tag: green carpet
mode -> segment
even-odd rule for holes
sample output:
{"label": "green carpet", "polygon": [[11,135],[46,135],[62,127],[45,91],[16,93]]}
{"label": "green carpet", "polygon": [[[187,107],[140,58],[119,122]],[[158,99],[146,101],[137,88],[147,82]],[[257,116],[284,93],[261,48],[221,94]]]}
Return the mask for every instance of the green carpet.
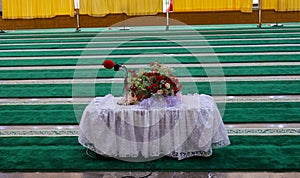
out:
{"label": "green carpet", "polygon": [[[211,76],[219,76],[218,68],[210,67],[203,69],[199,63],[240,63],[238,67],[222,67],[224,75],[229,77],[266,76],[272,77],[281,76],[298,77],[300,73],[300,65],[256,66],[247,66],[243,63],[294,62],[300,62],[300,30],[299,23],[296,27],[284,26],[284,28],[265,28],[259,29],[252,25],[192,26],[195,31],[182,28],[168,31],[152,30],[156,27],[133,28],[128,31],[109,30],[103,29],[84,29],[79,33],[74,33],[74,29],[52,30],[30,30],[16,31],[0,34],[0,67],[45,66],[101,65],[106,58],[107,54],[121,56],[110,58],[120,64],[147,64],[157,59],[162,63],[199,64],[199,67],[175,68],[176,76],[206,77],[208,71]],[[180,161],[166,157],[146,163],[130,163],[110,158],[92,159],[86,156],[84,147],[79,144],[76,136],[42,137],[15,137],[0,135],[0,172],[37,172],[120,171],[148,171],[152,169],[156,171],[268,171],[276,172],[281,171],[298,171],[300,167],[300,134],[294,135],[261,136],[259,129],[255,136],[230,136],[231,146],[214,150],[213,156],[208,158],[192,158]],[[53,79],[72,79],[75,73],[77,78],[88,78],[109,79],[113,77],[122,77],[122,74],[107,69],[62,69],[18,70],[5,68],[0,71],[0,98],[4,99],[33,98],[54,98],[88,97],[103,96],[110,93],[121,96],[123,84],[99,83],[95,84],[91,83],[73,84],[69,82],[62,84],[51,83]],[[25,104],[20,102],[12,105],[1,103],[0,108],[0,126],[57,125],[78,125],[76,116],[80,116],[87,104],[57,104],[53,103],[37,104]],[[225,124],[286,123],[300,123],[300,102],[295,101],[273,102],[227,102],[225,108],[220,107],[224,113],[223,120]],[[183,94],[192,93],[200,93],[218,95],[244,95],[248,97],[259,95],[300,95],[300,80],[250,81],[242,80],[240,81],[226,81],[226,93],[222,92],[224,82],[197,82],[196,85],[183,80]],[[28,82],[35,79],[43,79],[48,80],[48,84],[35,84]],[[20,79],[29,84],[6,84],[7,80],[18,82]],[[117,44],[121,44],[111,52],[107,48],[114,48]],[[148,54],[150,57],[140,57],[139,54]],[[210,57],[205,53],[216,54]],[[219,90],[212,92],[211,87]],[[155,47],[166,47],[159,50]],[[156,54],[162,57],[151,57]],[[133,47],[149,47],[143,49]],[[200,55],[196,58],[192,53]],[[170,48],[184,46],[185,48]],[[128,55],[138,55],[133,57]]]}
{"label": "green carpet", "polygon": [[[129,38],[124,40],[128,41],[123,41],[104,39],[98,38],[82,39],[81,43],[88,43],[88,47],[117,47],[121,48],[126,47],[133,47],[137,46],[142,47],[150,47],[155,45],[160,47],[167,46],[174,46],[183,45],[190,46],[194,45],[199,46],[206,46],[213,45],[217,46],[224,45],[243,45],[276,44],[298,44],[297,40],[289,40],[289,37],[285,40],[263,41],[258,41],[255,39],[259,39],[259,35],[257,38],[253,37],[252,41],[243,41],[243,38],[230,38],[220,39],[216,37],[205,37],[205,39],[201,38],[197,39],[190,38],[190,39],[175,37],[167,40],[163,39],[158,39],[153,37],[138,39],[140,40],[133,40]],[[28,44],[30,46],[31,42],[37,43],[41,43],[41,46],[34,47],[32,44],[33,49],[44,49],[47,45],[42,43],[55,43],[48,48],[53,49],[61,49],[74,46],[75,47],[82,48],[86,46],[86,44],[63,44],[66,43],[79,42],[71,39],[64,39],[60,40],[60,39],[55,40],[51,39],[51,41],[39,40],[21,40],[17,41],[13,40],[13,41],[18,43],[11,43],[15,45],[6,47],[3,49],[20,49],[13,46],[18,46],[22,49],[30,49],[23,45],[16,45],[20,43]],[[184,42],[184,40],[205,40],[203,41],[194,42],[192,41],[188,42]],[[104,40],[110,42],[106,45],[101,44]],[[276,36],[278,38],[283,38],[286,36]],[[275,37],[273,36],[265,38],[267,39],[269,38],[271,39]],[[164,43],[154,42],[150,41],[161,41]],[[5,44],[11,44],[8,40]],[[292,38],[299,38],[299,35]],[[98,43],[97,44],[89,43],[90,42]],[[1,40],[0,43],[1,45]]]}
{"label": "green carpet", "polygon": [[[229,56],[207,57],[209,56],[197,57],[197,58],[193,56],[189,57],[173,57],[178,62],[184,64],[193,63],[191,64],[208,63],[215,63],[219,61],[221,63],[256,62],[296,62],[300,60],[300,55],[295,54],[273,55],[258,55],[254,54],[247,56],[239,55],[233,56],[229,55]],[[59,58],[58,59],[52,58],[43,59],[41,56],[40,59],[12,60],[0,60],[0,66],[4,67],[7,66],[50,66],[54,65],[61,66],[68,66],[72,65],[72,66],[80,64],[81,65],[101,65],[105,59],[101,58],[87,58],[83,59],[75,58],[71,57],[67,59]],[[152,57],[146,57],[142,59],[134,58],[134,60],[130,60],[132,58],[120,57],[122,58],[113,59],[120,64],[128,63],[129,59],[132,64],[149,64],[150,61],[154,61]],[[163,63],[168,63],[168,59],[171,57],[156,57],[157,60]]]}
{"label": "green carpet", "polygon": [[287,33],[295,32],[295,33],[299,32],[299,27],[295,27],[273,28],[264,28],[260,29],[254,28],[235,28],[227,29],[223,28],[215,29],[205,29],[202,27],[192,27],[188,29],[186,28],[178,29],[180,30],[173,29],[170,31],[161,30],[164,29],[156,30],[153,27],[153,30],[146,29],[140,30],[136,28],[129,31],[124,32],[117,30],[111,30],[113,31],[107,30],[101,30],[94,32],[90,30],[85,31],[85,29],[80,33],[76,33],[72,30],[63,32],[61,31],[57,32],[53,31],[49,31],[39,32],[37,30],[29,31],[15,31],[11,33],[7,33],[3,34],[4,38],[30,38],[34,35],[39,38],[46,38],[67,37],[71,38],[78,37],[92,37],[100,33],[101,34],[106,36],[115,37],[115,33],[118,33],[118,36],[136,36],[137,34],[144,35],[163,36],[161,35],[170,34],[179,35],[186,34],[184,35],[193,34],[196,32],[205,35],[210,35],[214,34],[227,36],[231,34],[240,34],[242,37],[245,33],[250,34],[266,34],[270,33],[274,34]]}
{"label": "green carpet", "polygon": [[[102,48],[115,47],[118,45],[118,47],[122,48],[123,47],[165,47],[169,46],[169,47],[182,45],[187,46],[205,46],[212,45],[216,46],[227,45],[256,45],[265,44],[263,45],[270,44],[298,44],[298,40],[292,40],[288,39],[284,40],[259,40],[245,41],[239,40],[231,41],[233,40],[213,41],[206,41],[202,42],[198,41],[195,42],[191,41],[186,42],[184,41],[173,41],[175,42],[170,41],[170,42],[165,40],[157,39],[159,42],[138,43],[133,41],[125,43],[121,43],[119,47],[118,42],[105,44],[107,43],[97,43],[77,44],[79,43],[73,44],[67,44],[55,42],[51,41],[53,40],[48,40],[49,43],[45,44],[43,44],[47,42],[41,42],[37,46],[36,41],[33,41],[34,43],[27,42],[26,44],[27,45],[14,43],[14,45],[6,46],[1,47],[1,49],[8,49],[6,50],[13,49],[57,49],[80,48],[87,48],[85,47],[94,48]],[[22,42],[21,40],[20,43]]]}
{"label": "green carpet", "polygon": [[[74,106],[71,104],[47,104],[43,105],[0,105],[0,125],[53,125],[57,124],[60,125],[69,124],[74,125],[78,124],[78,119],[76,116],[80,117],[87,104],[74,104]],[[224,110],[220,110],[223,114],[223,120],[224,124],[235,123],[300,123],[300,103],[296,102],[265,102],[259,103],[226,103]]]}
{"label": "green carpet", "polygon": [[0,138],[0,161],[6,164],[1,164],[0,171],[17,172],[21,171],[24,172],[40,172],[57,171],[61,172],[94,171],[149,171],[152,169],[156,171],[275,171],[298,171],[300,164],[300,136],[231,136],[230,138],[232,145],[224,148],[214,150],[213,156],[208,158],[192,158],[181,161],[174,159],[165,157],[154,161],[143,163],[130,163],[110,158],[103,158],[96,160],[92,159],[85,155],[85,148],[79,145],[76,137],[60,137],[48,138],[44,137],[10,138]]}
{"label": "green carpet", "polygon": [[73,106],[72,104],[49,104],[47,105],[0,105],[0,125],[53,125],[57,124],[58,125],[67,124],[74,125],[78,124],[76,117],[75,112],[81,115],[83,111],[87,104],[77,104]]}
{"label": "green carpet", "polygon": [[253,103],[226,103],[225,111],[223,117],[223,122],[226,123],[300,123],[300,102],[267,102],[257,103]]}
{"label": "green carpet", "polygon": [[148,49],[131,49],[123,50],[119,48],[112,50],[108,50],[90,49],[88,48],[84,50],[81,49],[67,50],[62,49],[57,51],[58,50],[46,51],[48,50],[42,51],[32,51],[28,52],[20,51],[4,51],[0,53],[0,57],[31,57],[40,56],[38,57],[47,56],[74,56],[74,55],[78,56],[83,55],[83,56],[94,55],[128,55],[151,54],[174,54],[209,53],[228,53],[237,52],[241,53],[252,52],[250,53],[259,52],[296,52],[300,51],[300,46],[289,46],[288,48],[284,46],[266,46],[262,47],[241,47],[229,48],[225,47],[221,48],[216,48],[212,49],[211,47],[201,48],[185,48],[169,49],[171,48],[163,49],[154,49],[156,48]]}
{"label": "green carpet", "polygon": [[[228,67],[207,67],[203,68],[199,63],[198,67],[176,68],[174,68],[176,77],[200,77],[207,76],[207,72],[211,76],[259,76],[266,76],[289,75],[300,75],[300,66],[250,66]],[[113,70],[101,69],[53,69],[49,70],[6,70],[0,71],[0,80],[7,79],[5,80],[12,79],[70,79],[74,78],[74,73],[76,70],[76,78],[102,78],[123,77],[123,73],[117,73]]]}
{"label": "green carpet", "polygon": [[[23,98],[38,97],[72,97],[103,96],[107,94],[112,93],[117,96],[122,96],[122,83],[113,84],[101,83],[95,84],[91,83],[89,84],[22,84],[4,84],[0,85],[0,91],[1,89],[0,97],[4,98],[15,97]],[[194,93],[201,93],[217,95],[224,95],[223,87],[226,91],[226,95],[230,95],[277,95],[300,94],[300,81],[248,81],[238,81],[236,82],[226,82],[226,89],[224,83],[225,82],[206,82],[196,83],[181,82],[183,85],[182,92],[183,94]],[[216,91],[212,94],[211,86],[216,89],[220,89],[220,91]],[[112,92],[112,87],[115,89]]]}

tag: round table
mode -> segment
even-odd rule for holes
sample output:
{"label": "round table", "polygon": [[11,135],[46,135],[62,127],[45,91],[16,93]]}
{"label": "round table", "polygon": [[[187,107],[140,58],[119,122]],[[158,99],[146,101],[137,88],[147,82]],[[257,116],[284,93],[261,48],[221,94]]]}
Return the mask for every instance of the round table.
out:
{"label": "round table", "polygon": [[212,155],[212,149],[227,146],[230,142],[223,122],[216,104],[212,96],[201,94],[197,94],[181,95],[177,100],[176,104],[171,106],[161,105],[159,101],[150,99],[152,105],[130,105],[126,106],[116,104],[122,97],[115,97],[110,94],[103,97],[97,97],[92,100],[83,112],[79,127],[79,143],[85,147],[101,155],[123,159],[128,159],[140,161],[150,160],[165,156],[170,156],[180,160],[195,156],[207,157]]}

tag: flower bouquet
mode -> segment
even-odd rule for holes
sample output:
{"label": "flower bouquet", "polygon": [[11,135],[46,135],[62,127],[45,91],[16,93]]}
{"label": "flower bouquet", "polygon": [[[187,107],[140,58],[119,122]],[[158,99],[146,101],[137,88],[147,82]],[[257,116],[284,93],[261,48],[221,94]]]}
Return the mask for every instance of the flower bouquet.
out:
{"label": "flower bouquet", "polygon": [[129,70],[130,75],[129,77],[128,100],[130,104],[135,104],[139,102],[143,103],[146,99],[147,102],[152,97],[164,97],[169,104],[167,105],[172,105],[174,98],[180,91],[182,87],[178,80],[174,75],[174,69],[170,68],[164,66],[157,61],[150,63],[150,68],[149,72],[144,69],[140,69],[138,73],[134,70]]}

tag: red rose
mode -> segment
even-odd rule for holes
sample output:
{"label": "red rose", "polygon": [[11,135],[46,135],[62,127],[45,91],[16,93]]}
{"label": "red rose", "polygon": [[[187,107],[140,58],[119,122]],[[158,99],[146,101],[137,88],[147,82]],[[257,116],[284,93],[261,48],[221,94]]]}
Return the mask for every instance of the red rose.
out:
{"label": "red rose", "polygon": [[157,78],[155,79],[160,81],[164,79],[164,76],[158,75],[155,77]]}
{"label": "red rose", "polygon": [[136,97],[138,98],[136,99],[140,101],[142,98],[143,96],[144,95],[140,94]]}
{"label": "red rose", "polygon": [[158,85],[156,84],[151,84],[151,85],[147,87],[150,92],[152,93],[156,93],[158,89]]}

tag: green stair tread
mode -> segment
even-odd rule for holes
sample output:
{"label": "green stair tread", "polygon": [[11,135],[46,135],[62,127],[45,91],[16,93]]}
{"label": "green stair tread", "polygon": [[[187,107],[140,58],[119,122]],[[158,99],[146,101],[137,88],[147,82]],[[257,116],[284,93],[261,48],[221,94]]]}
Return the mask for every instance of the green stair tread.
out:
{"label": "green stair tread", "polygon": [[225,47],[215,48],[209,47],[203,48],[180,48],[174,49],[170,48],[162,49],[151,48],[143,49],[128,49],[124,50],[117,48],[113,48],[110,50],[87,49],[78,49],[68,50],[64,49],[58,50],[54,50],[32,51],[3,51],[0,53],[0,57],[29,57],[58,56],[77,56],[100,55],[129,55],[152,54],[191,54],[212,53],[210,54],[219,53],[244,53],[267,52],[296,52],[300,51],[300,46],[291,46],[287,47],[283,46],[275,46],[253,47],[239,47],[231,48]]}
{"label": "green stair tread", "polygon": [[21,137],[17,138],[4,138],[0,139],[0,157],[3,163],[0,168],[1,171],[26,171],[39,171],[44,172],[67,171],[65,172],[78,171],[149,171],[151,168],[157,171],[240,171],[298,171],[300,164],[300,151],[299,136],[230,136],[231,145],[223,148],[215,149],[213,155],[208,158],[201,158],[197,157],[191,158],[181,161],[166,157],[146,163],[130,163],[112,158],[91,159],[85,153],[85,148],[79,144],[76,137],[41,137],[25,138]]}
{"label": "green stair tread", "polygon": [[[163,63],[199,64],[204,63],[239,63],[264,62],[300,62],[300,47],[293,44],[300,44],[299,27],[266,28],[227,26],[223,28],[214,26],[206,27],[193,27],[195,31],[185,32],[186,29],[168,32],[164,31],[136,31],[132,30],[124,32],[118,31],[108,32],[104,28],[96,32],[85,32],[75,33],[73,28],[66,32],[55,32],[47,30],[21,32],[17,31],[0,34],[0,67],[37,66],[64,66],[87,65],[102,65],[103,61],[111,55],[125,55],[113,60],[120,64],[148,64],[153,61],[153,56],[139,58],[139,54],[184,54],[192,56],[177,56],[168,55],[154,58]],[[91,159],[85,153],[86,149],[78,143],[78,136],[44,137],[0,137],[0,172],[72,172],[103,171],[148,171],[152,169],[156,171],[199,171],[203,172],[220,171],[298,171],[300,167],[300,135],[268,136],[248,136],[230,136],[231,146],[214,150],[213,156],[208,158],[192,158],[181,161],[165,157],[151,162],[143,163],[129,163],[111,158]],[[79,119],[87,104],[54,104],[20,105],[0,105],[0,125],[78,125]],[[221,107],[225,124],[240,123],[300,123],[300,102],[257,102],[243,103],[236,103],[226,103],[225,109]],[[0,84],[0,98],[68,97],[88,97],[103,96],[110,93],[121,96],[123,84],[86,84]],[[290,81],[246,81],[226,82],[226,95],[300,95],[300,81],[296,80]],[[251,67],[242,66],[238,67],[223,67],[224,76],[273,76],[278,75],[289,76],[299,76],[299,66],[285,66]],[[74,75],[75,70],[63,69],[65,70],[16,70],[0,71],[0,80],[35,79],[71,79]],[[194,83],[184,82],[183,94],[192,93],[202,93],[216,95],[224,95],[224,93],[212,93],[211,87],[223,88],[223,82],[204,82],[196,83],[196,91]],[[76,70],[76,77],[107,78],[123,76],[112,71],[94,69],[96,70]],[[206,71],[200,68],[189,68],[191,76],[206,76]],[[185,46],[203,46],[206,48],[156,49],[154,47]],[[117,47],[113,50],[84,50],[90,48],[102,48]],[[143,50],[136,49],[124,50],[123,47],[151,47]],[[178,76],[187,76],[183,68],[176,70]],[[44,49],[44,51],[27,51],[22,49]],[[214,76],[221,75],[213,72],[213,68],[209,68]],[[175,40],[189,40],[189,42],[180,42]],[[214,54],[216,56],[206,56],[205,53]],[[246,46],[263,44],[265,46]],[[127,55],[138,55],[133,58]],[[195,57],[196,53],[203,56]],[[106,44],[97,42],[110,42]]]}
{"label": "green stair tread", "polygon": [[[83,84],[4,84],[0,85],[0,91],[1,89],[0,97],[5,98],[9,98],[13,97],[16,98],[45,97],[86,97],[103,96],[107,94],[111,93],[116,96],[121,96],[122,92],[123,84],[119,83],[87,83]],[[194,93],[200,93],[212,95],[225,95],[223,94],[232,95],[280,95],[299,94],[300,92],[299,85],[300,87],[300,81],[236,81],[232,82],[228,80],[226,83],[222,82],[201,82],[195,83],[185,82],[181,82],[183,85],[182,92],[183,94]],[[211,88],[216,89],[211,91]]]}
{"label": "green stair tread", "polygon": [[47,104],[40,105],[34,104],[36,105],[0,105],[0,125],[40,125],[63,124],[69,124],[71,125],[79,123],[82,113],[86,106],[86,104]]}
{"label": "green stair tread", "polygon": [[[294,54],[290,54],[258,55],[254,54],[249,56],[248,55],[242,56],[244,55],[228,56],[220,56],[216,57],[216,56],[211,57],[207,56],[197,56],[170,57],[166,56],[162,57],[156,57],[155,59],[162,63],[174,63],[174,60],[178,64],[186,64],[193,63],[191,64],[212,63],[233,63],[256,62],[300,62],[300,55]],[[42,59],[29,59],[21,60],[23,59],[13,60],[0,60],[0,66],[2,67],[9,66],[7,67],[20,66],[61,66],[90,65],[102,65],[106,57],[92,58],[88,58],[80,59],[80,57],[77,58],[71,57],[68,59],[60,58],[54,59],[56,58],[50,58],[46,60],[41,58]],[[120,64],[128,64],[126,63],[135,64],[149,64],[149,62],[153,61],[153,57],[133,58],[133,59],[125,57],[121,57],[113,60]]]}
{"label": "green stair tread", "polygon": [[[68,124],[75,125],[79,123],[80,119],[85,108],[88,104],[38,104],[33,105],[0,105],[0,125],[46,125],[61,124],[63,125]],[[225,107],[221,106],[219,107],[225,124],[240,123],[300,123],[300,102],[255,102],[253,103],[226,103]]]}
{"label": "green stair tread", "polygon": [[[190,67],[182,68],[174,67],[175,72],[175,76],[180,77],[195,77],[218,76],[260,76],[295,75],[300,75],[300,66],[250,66],[228,67],[201,67],[200,63],[198,67]],[[123,77],[123,73],[112,71],[114,70],[100,69],[94,68],[96,69],[56,69],[46,70],[48,69],[40,70],[0,70],[0,80],[17,79],[61,79],[84,78],[104,78]]]}
{"label": "green stair tread", "polygon": [[300,123],[300,102],[262,102],[256,103],[258,102],[248,103],[242,103],[236,102],[238,103],[226,103],[225,107],[220,110],[224,113],[223,118],[223,122],[227,124],[232,123]]}
{"label": "green stair tread", "polygon": [[237,45],[252,45],[283,44],[299,44],[299,39],[294,39],[268,40],[238,40],[216,41],[191,41],[193,40],[187,42],[183,41],[168,41],[161,39],[157,39],[157,41],[150,42],[149,40],[146,44],[144,41],[138,42],[131,42],[123,43],[119,44],[118,42],[112,43],[97,43],[92,41],[85,40],[80,42],[87,42],[85,43],[81,43],[61,42],[56,42],[55,40],[51,39],[52,40],[40,41],[38,46],[36,40],[20,43],[23,41],[14,41],[13,45],[8,45],[12,43],[0,43],[1,44],[7,44],[7,46],[1,46],[1,50],[9,50],[18,49],[16,50],[25,49],[57,49],[80,48],[104,48],[115,47],[119,48],[128,47],[166,47],[183,46],[187,47],[192,46],[201,46],[206,47],[213,46],[217,46],[222,47],[220,46]]}

